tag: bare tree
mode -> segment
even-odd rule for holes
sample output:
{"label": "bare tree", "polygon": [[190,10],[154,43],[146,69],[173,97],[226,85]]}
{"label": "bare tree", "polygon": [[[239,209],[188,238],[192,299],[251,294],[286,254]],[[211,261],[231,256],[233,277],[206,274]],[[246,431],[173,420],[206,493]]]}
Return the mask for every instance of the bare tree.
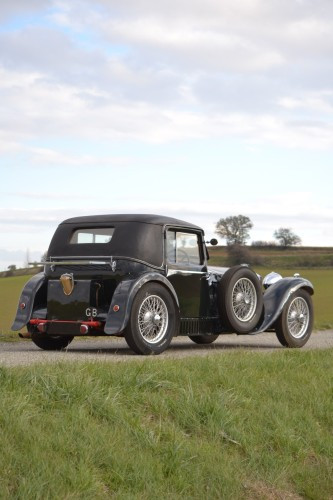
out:
{"label": "bare tree", "polygon": [[275,231],[273,235],[279,242],[281,246],[286,247],[301,244],[301,238],[297,235],[289,228],[279,228],[279,229]]}
{"label": "bare tree", "polygon": [[249,237],[249,231],[253,226],[253,224],[249,217],[242,215],[236,216],[230,216],[225,218],[221,218],[216,224],[216,233],[227,241],[227,245],[244,245]]}

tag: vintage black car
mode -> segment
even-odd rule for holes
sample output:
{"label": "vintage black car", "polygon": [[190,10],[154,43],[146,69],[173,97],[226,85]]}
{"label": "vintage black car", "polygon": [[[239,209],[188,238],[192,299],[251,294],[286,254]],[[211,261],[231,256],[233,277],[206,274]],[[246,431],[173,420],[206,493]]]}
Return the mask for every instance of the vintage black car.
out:
{"label": "vintage black car", "polygon": [[101,215],[67,219],[59,225],[50,244],[43,271],[31,278],[23,289],[12,330],[21,330],[26,324],[28,332],[22,336],[29,336],[38,347],[48,350],[64,349],[76,336],[124,336],[130,348],[138,354],[159,354],[167,348],[173,336],[186,335],[197,344],[210,344],[221,334],[229,332],[253,335],[266,331],[275,331],[279,342],[286,347],[302,347],[310,337],[313,325],[312,284],[298,275],[286,279],[272,272],[263,280],[246,264],[229,268],[207,267],[209,257],[202,228],[183,221],[158,215]]}

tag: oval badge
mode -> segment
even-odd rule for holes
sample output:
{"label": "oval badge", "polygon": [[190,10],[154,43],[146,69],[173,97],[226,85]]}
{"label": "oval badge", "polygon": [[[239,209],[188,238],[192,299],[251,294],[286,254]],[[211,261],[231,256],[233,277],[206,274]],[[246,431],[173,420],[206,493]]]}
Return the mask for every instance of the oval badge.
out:
{"label": "oval badge", "polygon": [[65,273],[60,276],[60,280],[62,284],[64,294],[68,296],[73,292],[74,286],[74,279],[73,274]]}

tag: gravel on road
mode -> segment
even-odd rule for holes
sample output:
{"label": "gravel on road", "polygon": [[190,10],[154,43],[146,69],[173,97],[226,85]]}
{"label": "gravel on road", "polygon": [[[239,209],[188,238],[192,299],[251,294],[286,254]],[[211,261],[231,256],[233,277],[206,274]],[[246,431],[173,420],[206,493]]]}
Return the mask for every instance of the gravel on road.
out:
{"label": "gravel on road", "polygon": [[[84,361],[104,361],[115,362],[133,360],[143,360],[142,356],[135,355],[128,347],[124,339],[100,337],[96,339],[90,338],[82,340],[77,336],[64,352],[44,351],[35,346],[32,341],[8,342],[0,342],[0,365],[7,366],[23,366],[38,363]],[[159,359],[176,359],[191,356],[200,356],[234,350],[245,350],[255,352],[275,352],[285,348],[280,345],[274,333],[268,332],[255,336],[248,335],[238,336],[234,334],[221,335],[212,345],[196,345],[188,337],[178,337],[173,339],[172,343],[166,351],[159,355]],[[333,348],[333,330],[326,330],[313,333],[308,342],[301,350],[322,349]]]}

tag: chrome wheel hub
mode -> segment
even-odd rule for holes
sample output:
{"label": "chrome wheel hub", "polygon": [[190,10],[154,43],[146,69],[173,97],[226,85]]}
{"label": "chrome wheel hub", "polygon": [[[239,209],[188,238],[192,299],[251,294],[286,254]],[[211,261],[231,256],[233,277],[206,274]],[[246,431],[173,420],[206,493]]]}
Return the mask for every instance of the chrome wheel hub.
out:
{"label": "chrome wheel hub", "polygon": [[288,309],[287,316],[287,323],[289,332],[292,337],[296,338],[300,338],[306,333],[309,323],[310,316],[309,312],[309,308],[307,302],[301,297],[296,297],[290,304]]}
{"label": "chrome wheel hub", "polygon": [[162,298],[156,295],[150,295],[144,299],[140,307],[138,317],[138,325],[139,331],[144,340],[152,344],[158,343],[164,336],[167,330],[168,324],[168,310],[166,305]]}
{"label": "chrome wheel hub", "polygon": [[255,313],[257,304],[257,295],[255,287],[253,283],[249,279],[245,278],[240,278],[235,284],[232,293],[232,305],[233,311],[236,317],[239,321],[246,322],[251,320]]}

